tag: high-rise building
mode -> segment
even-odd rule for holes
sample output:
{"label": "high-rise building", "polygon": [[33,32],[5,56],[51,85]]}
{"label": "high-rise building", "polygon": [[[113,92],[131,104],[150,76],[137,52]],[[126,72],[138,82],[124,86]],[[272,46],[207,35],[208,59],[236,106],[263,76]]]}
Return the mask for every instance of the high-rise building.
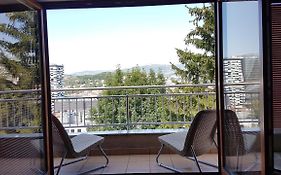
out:
{"label": "high-rise building", "polygon": [[[253,93],[258,91],[259,84],[254,84],[259,80],[260,74],[260,61],[258,56],[252,55],[246,55],[244,56],[234,56],[230,58],[224,59],[224,81],[226,85],[225,88],[226,98],[226,103],[230,108],[235,105],[235,109],[245,107],[249,104],[253,104]],[[227,84],[232,84],[228,86]]]}
{"label": "high-rise building", "polygon": [[[226,105],[230,108],[234,108],[234,106],[237,110],[238,108],[242,108],[242,106],[245,102],[245,86],[243,85],[239,85],[238,83],[240,83],[244,82],[244,77],[242,67],[242,58],[231,58],[227,59],[224,59],[224,63],[223,61],[224,67],[224,81],[226,85],[225,87],[226,99]],[[237,83],[238,85],[232,85]],[[231,84],[231,85],[227,85],[227,84]]]}
{"label": "high-rise building", "polygon": [[49,67],[50,73],[50,77],[51,95],[52,99],[51,106],[52,111],[54,112],[55,102],[54,98],[64,97],[64,91],[58,91],[58,89],[63,89],[64,85],[64,67],[63,65],[51,64]]}
{"label": "high-rise building", "polygon": [[[50,65],[50,81],[51,89],[53,90],[62,89],[64,86],[64,80],[63,82],[64,76],[64,66],[62,65],[61,65],[54,64]],[[62,91],[52,91],[52,97],[60,97],[64,96],[64,92]]]}

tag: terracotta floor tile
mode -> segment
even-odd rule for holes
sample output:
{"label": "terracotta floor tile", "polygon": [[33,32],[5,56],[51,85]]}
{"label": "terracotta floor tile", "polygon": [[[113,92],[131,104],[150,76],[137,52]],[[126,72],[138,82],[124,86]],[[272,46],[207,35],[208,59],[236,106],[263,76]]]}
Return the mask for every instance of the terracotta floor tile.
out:
{"label": "terracotta floor tile", "polygon": [[[107,167],[103,169],[90,173],[91,174],[115,174],[136,173],[173,173],[173,171],[166,169],[162,167],[158,166],[155,160],[157,154],[152,154],[150,155],[123,155],[109,156],[109,163]],[[162,162],[171,167],[175,167],[184,172],[194,172],[192,171],[198,172],[198,169],[196,165],[193,161],[187,159],[176,154],[162,154],[159,159],[161,163]],[[92,156],[94,157],[89,157],[86,161],[82,161],[78,163],[73,164],[74,166],[70,165],[65,167],[61,170],[62,175],[73,175],[78,173],[105,163],[105,159],[101,156]],[[203,159],[201,160],[206,160],[217,163],[217,155],[207,155],[199,158]],[[200,165],[204,172],[215,171],[215,168],[209,167],[205,165]],[[55,162],[58,163],[60,159],[56,159]]]}
{"label": "terracotta floor tile", "polygon": [[148,168],[134,168],[130,169],[128,168],[126,172],[127,173],[150,173],[150,169]]}

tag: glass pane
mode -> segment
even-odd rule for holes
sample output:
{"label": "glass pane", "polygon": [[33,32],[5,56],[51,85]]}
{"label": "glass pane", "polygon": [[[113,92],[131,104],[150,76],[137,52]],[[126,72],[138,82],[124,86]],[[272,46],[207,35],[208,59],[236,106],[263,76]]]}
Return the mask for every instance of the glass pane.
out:
{"label": "glass pane", "polygon": [[40,84],[40,52],[38,30],[38,20],[37,11],[32,11],[28,9],[27,11],[0,13],[0,101],[0,162],[1,166],[0,170],[0,174],[39,174],[45,171],[43,155],[42,116],[41,108],[42,108]]}
{"label": "glass pane", "polygon": [[261,118],[261,108],[261,94],[260,90],[262,80],[261,73],[262,68],[260,55],[259,54],[259,26],[258,3],[257,1],[240,2],[223,2],[223,65],[224,87],[224,101],[226,112],[225,110],[224,125],[224,150],[225,168],[230,171],[235,173],[253,171],[260,171],[260,157],[259,122]]}

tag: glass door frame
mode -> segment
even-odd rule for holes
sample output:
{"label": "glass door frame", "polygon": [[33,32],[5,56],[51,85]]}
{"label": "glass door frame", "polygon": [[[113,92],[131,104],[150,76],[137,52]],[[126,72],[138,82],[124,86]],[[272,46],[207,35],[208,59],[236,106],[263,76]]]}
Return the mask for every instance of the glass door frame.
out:
{"label": "glass door frame", "polygon": [[17,1],[18,4],[1,5],[0,9],[2,13],[3,12],[20,11],[25,10],[28,8],[32,10],[37,11],[38,21],[39,23],[38,28],[40,51],[41,51],[40,60],[41,87],[42,109],[42,121],[43,139],[44,147],[43,145],[44,166],[45,170],[48,175],[54,175],[53,162],[53,153],[51,129],[52,129],[51,122],[50,118],[51,112],[50,106],[51,102],[50,85],[49,80],[49,68],[48,70],[49,65],[48,44],[47,30],[46,9],[35,1],[31,0],[25,0],[21,1]]}
{"label": "glass door frame", "polygon": [[[229,174],[224,168],[223,141],[223,129],[222,127],[224,114],[223,109],[224,109],[223,82],[223,64],[222,60],[223,52],[223,43],[222,28],[223,24],[222,17],[222,0],[203,0],[196,3],[205,3],[209,2],[215,4],[215,18],[216,25],[215,29],[216,41],[216,49],[217,51],[215,56],[216,60],[216,85],[218,125],[218,141],[219,145],[218,152],[219,162],[218,160],[219,169],[219,173],[224,174]],[[263,113],[271,117],[272,111],[272,107],[271,103],[272,99],[271,90],[271,80],[271,38],[270,34],[271,29],[270,20],[270,1],[264,0],[258,0],[259,5],[260,35],[260,54],[263,58],[262,62],[263,70],[263,74],[262,93],[263,99],[267,102],[262,105],[264,108]],[[262,119],[260,124],[261,126],[261,174],[272,174],[273,170],[272,141],[272,121],[270,117],[269,119]],[[47,3],[46,4],[42,3],[43,7],[44,7],[42,16],[43,27],[46,27],[46,10],[47,9],[81,8],[113,7],[122,7],[122,2],[116,5],[114,0],[106,3],[92,2],[91,3],[75,2],[67,4],[67,2],[55,4]],[[135,4],[127,4],[124,2],[123,6],[132,6],[149,5],[148,2],[136,1]],[[179,0],[170,4],[189,3],[195,3],[195,1]],[[48,52],[46,52],[46,61],[45,65],[48,66]],[[46,28],[42,32],[47,40]],[[156,5],[161,5],[162,1],[157,4],[156,0],[152,5]],[[50,92],[47,88],[48,93],[46,96],[50,99]],[[47,41],[45,42],[45,47],[47,47]],[[44,70],[46,74],[49,70]],[[48,99],[45,103],[50,102]],[[48,111],[49,115],[50,111]],[[50,139],[49,143],[51,143]]]}
{"label": "glass door frame", "polygon": [[[268,145],[268,150],[270,155],[269,159],[272,163],[272,165],[273,166],[269,167],[273,169],[273,174],[281,174],[281,170],[275,169],[274,166],[275,163],[274,158],[274,123],[273,125],[274,120],[273,111],[274,113],[273,104],[273,85],[272,74],[273,70],[272,67],[272,63],[271,58],[268,63],[269,64],[268,68],[270,77],[269,78],[271,85],[271,92],[272,92],[270,101],[271,109],[271,115],[272,117],[270,119],[271,122],[269,126],[268,134],[271,136],[270,141],[270,145]],[[272,32],[273,32],[271,27],[273,26],[272,21],[272,15],[275,14],[271,11],[273,7],[273,6],[277,5],[280,6],[281,2],[281,0],[270,0],[268,3],[268,15],[270,20],[269,20],[264,23],[268,22],[269,27],[269,31],[270,31],[267,36],[268,38],[268,45],[271,49],[269,51],[269,55],[273,60],[272,55],[273,50],[272,45]]]}
{"label": "glass door frame", "polygon": [[45,162],[47,169],[47,174],[49,175],[53,175],[54,173],[53,151],[52,132],[51,111],[51,93],[50,82],[49,61],[49,54],[48,43],[47,22],[47,18],[46,9],[42,8],[41,7],[39,17],[40,23],[40,27],[41,31],[38,33],[40,33],[41,41],[41,50],[42,56],[41,71],[42,77],[41,81],[42,86],[41,91],[42,89],[42,97],[44,106],[43,109],[43,126],[44,144],[45,152],[44,150],[45,156]]}
{"label": "glass door frame", "polygon": [[[51,102],[49,68],[48,39],[46,10],[49,9],[79,8],[109,7],[122,6],[119,4],[114,4],[115,1],[111,1],[106,3],[90,2],[92,3],[82,2],[76,2],[72,4],[67,2],[55,4],[41,3],[40,4],[32,0],[24,0],[24,4],[38,11],[40,24],[40,31],[39,31],[41,42],[40,44],[42,52],[41,62],[42,88],[42,97],[44,106],[42,110],[43,120],[44,148],[45,148],[44,154],[46,162],[47,174],[52,175],[53,173],[53,161],[52,144],[51,123],[50,119],[51,111],[50,107]],[[218,125],[218,146],[219,144],[218,153],[219,174],[227,174],[228,172],[224,169],[223,140],[224,133],[222,128],[224,116],[223,111],[224,107],[223,84],[223,65],[222,58],[223,54],[222,21],[222,0],[202,0],[202,2],[210,2],[215,3],[216,32],[215,30],[216,40],[216,85]],[[263,58],[262,62],[263,68],[263,82],[262,84],[263,98],[267,103],[263,103],[263,112],[269,116],[272,114],[271,73],[271,38],[270,34],[271,29],[270,20],[270,1],[264,0],[258,0],[259,4],[260,18],[260,37],[262,38],[261,42],[260,53]],[[272,174],[273,170],[272,141],[272,120],[271,117],[261,120],[261,174]],[[180,1],[180,0],[174,3],[186,2],[184,3],[195,3],[195,1]],[[140,0],[141,4],[145,5],[149,2]],[[159,0],[159,5],[164,2]],[[2,5],[1,9],[5,9]],[[6,9],[11,9],[8,6]]]}
{"label": "glass door frame", "polygon": [[[272,116],[272,92],[271,69],[271,43],[270,2],[266,0],[258,0],[259,20],[259,29],[260,45],[259,52],[261,59],[262,70],[261,93],[263,100],[261,104],[262,109],[261,112],[261,116],[263,116],[260,120],[260,130],[261,162],[261,174],[264,175],[273,173],[273,167],[272,144],[272,118],[269,116]],[[231,174],[225,168],[224,141],[224,130],[223,126],[224,122],[224,101],[223,68],[223,19],[223,2],[229,2],[227,1],[218,1],[217,4],[217,36],[217,58],[218,64],[217,75],[218,79],[217,84],[217,101],[218,119],[219,141],[219,157],[221,164],[219,167],[221,174]],[[269,118],[264,118],[265,113]]]}
{"label": "glass door frame", "polygon": [[[271,15],[270,6],[270,1],[264,0],[258,0],[259,5],[260,35],[260,54],[263,59],[262,62],[263,69],[262,92],[263,100],[267,102],[262,105],[265,108],[261,111],[271,117],[272,115],[272,97],[271,65],[271,32],[270,13]],[[223,111],[224,107],[223,84],[223,64],[222,60],[223,52],[223,43],[222,28],[223,24],[222,17],[222,1],[220,0],[210,1],[202,0],[202,2],[211,2],[215,3],[215,7],[216,29],[215,33],[216,37],[216,47],[217,51],[215,56],[216,60],[216,79],[218,122],[218,134],[219,150],[218,154],[219,158],[218,165],[219,163],[219,173],[224,174],[228,173],[224,168],[223,141],[223,128],[222,128],[224,113]],[[42,3],[43,7],[41,10],[41,26],[43,53],[43,67],[45,67],[43,70],[45,82],[44,81],[45,89],[45,106],[46,104],[45,116],[49,116],[52,112],[47,108],[50,103],[50,85],[48,81],[49,79],[48,64],[49,66],[48,49],[47,23],[46,14],[46,9],[65,8],[67,7],[67,1],[64,6],[63,4],[53,5]],[[273,130],[272,123],[272,119],[270,118],[263,118],[260,123],[261,129],[261,174],[272,174],[273,170],[272,141]],[[69,4],[68,8],[111,7],[115,7],[114,1],[107,3],[82,3],[76,2],[73,4]],[[47,149],[45,150],[52,150],[52,146],[51,136],[50,130],[51,128],[49,118],[45,117],[46,124],[45,128],[46,140],[45,145]],[[52,152],[48,152],[47,157],[48,169],[53,166],[52,157],[53,159]],[[177,1],[176,3],[193,3],[196,1]],[[142,2],[141,5],[147,5],[147,3]],[[117,6],[121,6],[119,3]]]}
{"label": "glass door frame", "polygon": [[48,42],[47,23],[47,19],[46,8],[45,8],[35,1],[31,0],[25,0],[23,4],[34,9],[38,11],[39,31],[38,30],[39,35],[41,51],[41,57],[40,72],[42,76],[41,81],[41,86],[42,84],[41,90],[43,107],[42,108],[42,117],[43,115],[42,122],[43,126],[44,150],[44,154],[46,171],[48,175],[53,175],[54,173],[53,151],[52,134],[51,110],[50,105],[51,107],[51,91],[50,84],[49,61],[49,55]]}

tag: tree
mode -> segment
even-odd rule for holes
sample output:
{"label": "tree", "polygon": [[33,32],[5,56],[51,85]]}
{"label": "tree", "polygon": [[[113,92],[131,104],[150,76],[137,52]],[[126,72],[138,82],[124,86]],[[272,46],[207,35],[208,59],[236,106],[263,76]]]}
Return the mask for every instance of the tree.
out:
{"label": "tree", "polygon": [[39,43],[36,36],[37,36],[36,30],[38,25],[36,21],[36,12],[27,11],[23,12],[6,13],[7,23],[0,23],[0,32],[3,37],[0,40],[0,49],[1,53],[0,62],[0,66],[5,69],[1,74],[1,78],[5,77],[6,81],[9,81],[7,88],[18,89],[29,89],[37,88],[39,84],[40,79],[38,71],[39,71]]}
{"label": "tree", "polygon": [[190,32],[189,32],[185,38],[185,42],[186,46],[195,46],[195,48],[199,49],[201,53],[196,53],[190,50],[176,49],[179,61],[183,66],[185,68],[181,68],[172,63],[171,62],[172,69],[174,69],[176,74],[181,78],[181,82],[176,83],[192,83],[196,84],[203,83],[210,83],[214,82],[215,68],[215,56],[214,58],[215,52],[215,31],[214,4],[212,3],[209,5],[203,5],[203,7],[196,7],[192,8],[187,6],[188,12],[193,18],[190,22],[196,27]]}
{"label": "tree", "polygon": [[[186,48],[185,50],[177,48],[176,51],[179,58],[179,62],[183,65],[181,67],[174,65],[176,64],[171,63],[171,66],[177,76],[179,76],[179,80],[174,83],[181,84],[192,84],[213,83],[215,80],[215,29],[214,6],[214,3],[206,5],[204,3],[202,7],[187,7],[189,14],[194,18],[190,21],[194,25],[194,29],[189,32],[185,38],[186,47],[193,46],[199,51],[195,52]],[[197,93],[199,92],[213,91],[207,87],[189,87],[187,88],[180,88],[173,91],[179,93],[193,93],[198,95],[191,95],[184,97],[174,99],[175,103],[177,100],[179,104],[183,104],[190,101],[190,108],[194,110],[185,111],[183,107],[178,108],[182,113],[180,116],[186,115],[193,116],[197,113],[199,109],[213,108],[215,103],[215,96],[211,96]]]}
{"label": "tree", "polygon": [[[39,60],[40,53],[39,52],[39,44],[36,31],[38,26],[36,12],[28,11],[22,12],[5,13],[4,20],[2,21],[7,21],[0,24],[0,69],[1,67],[0,76],[0,91],[26,89],[35,89],[40,87]],[[1,121],[9,126],[38,126],[40,122],[40,104],[37,100],[33,100],[24,101],[19,99],[28,98],[38,98],[38,94],[20,94],[8,93],[10,94],[1,95],[1,98],[10,99],[14,101],[2,102],[5,108],[1,108]],[[14,116],[10,118],[4,116]]]}
{"label": "tree", "polygon": [[[117,123],[122,125],[111,127],[104,127],[100,130],[107,130],[126,129],[127,116],[128,114],[131,122],[151,122],[160,121],[160,114],[163,114],[161,105],[161,99],[157,98],[149,94],[154,94],[165,93],[165,90],[161,89],[150,89],[136,88],[138,89],[114,90],[107,90],[103,91],[102,95],[98,101],[98,105],[91,110],[92,121],[98,124],[108,124]],[[160,71],[156,74],[152,69],[147,73],[143,70],[138,67],[138,66],[126,72],[123,72],[119,65],[113,74],[107,77],[105,81],[105,86],[131,86],[156,85],[164,85],[166,82],[164,76]],[[133,128],[155,128],[155,126],[151,126],[145,125],[140,126],[134,125]]]}

